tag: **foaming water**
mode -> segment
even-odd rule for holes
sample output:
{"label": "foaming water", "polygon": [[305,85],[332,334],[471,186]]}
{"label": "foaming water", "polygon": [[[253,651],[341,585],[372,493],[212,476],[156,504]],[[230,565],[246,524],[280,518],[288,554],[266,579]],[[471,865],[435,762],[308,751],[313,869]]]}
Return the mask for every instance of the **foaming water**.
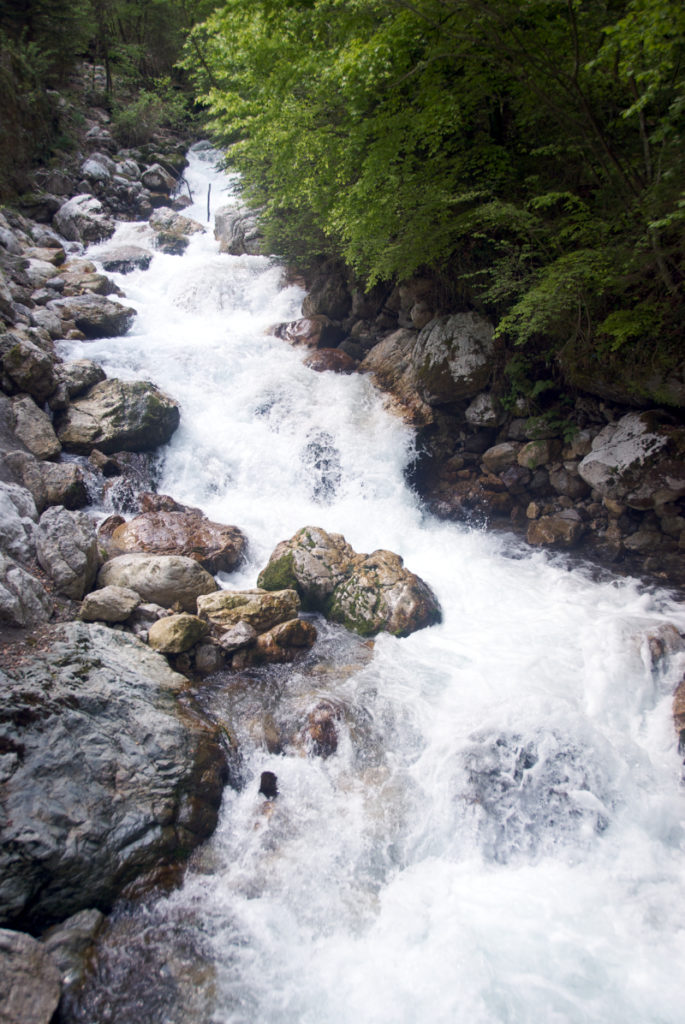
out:
{"label": "foaming water", "polygon": [[[682,1019],[685,931],[683,797],[669,701],[685,662],[680,652],[654,664],[648,637],[672,626],[685,632],[685,610],[665,593],[647,592],[633,580],[605,581],[523,548],[511,537],[474,531],[427,517],[403,478],[414,447],[412,432],[388,414],[366,378],[315,373],[302,365],[301,353],[269,334],[270,325],[299,316],[303,291],[285,283],[277,260],[219,255],[210,230],[194,237],[184,257],[156,254],[149,270],[117,279],[139,316],[126,338],[68,345],[68,356],[97,358],[110,375],[149,378],[181,402],[182,422],[165,455],[160,490],[248,533],[249,563],[221,584],[252,585],[275,544],[308,523],[343,534],[359,552],[389,547],[433,587],[443,607],[443,623],[402,640],[380,635],[372,652],[340,629],[317,620],[321,640],[301,664],[209,679],[198,698],[240,738],[242,788],[226,790],[218,833],[195,856],[183,886],[125,925],[137,935],[189,934],[188,952],[160,952],[162,962],[185,961],[174,977],[174,1009],[150,1010],[146,1019],[244,1024],[382,1024],[675,1023]],[[315,757],[306,736],[307,715],[324,701],[335,710],[339,746],[331,757]],[[208,182],[229,184],[197,153],[187,174],[198,203],[187,214],[204,220]],[[269,805],[257,794],[261,771],[277,773],[280,796]],[[135,1020],[109,987],[108,1003],[98,1020]],[[146,244],[147,225],[122,225],[115,240]],[[120,947],[106,952],[120,972],[135,970]],[[200,988],[205,995],[201,1014],[194,999]]]}

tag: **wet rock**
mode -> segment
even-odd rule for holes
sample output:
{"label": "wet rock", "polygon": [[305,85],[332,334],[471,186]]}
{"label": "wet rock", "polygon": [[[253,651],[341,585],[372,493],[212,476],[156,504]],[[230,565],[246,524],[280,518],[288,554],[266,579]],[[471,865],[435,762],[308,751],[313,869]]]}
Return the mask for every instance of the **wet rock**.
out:
{"label": "wet rock", "polygon": [[92,591],[85,596],[82,602],[79,615],[82,620],[87,622],[96,621],[111,623],[123,622],[130,618],[135,609],[141,604],[140,594],[129,588],[111,585],[106,587]]}
{"label": "wet rock", "polygon": [[56,435],[50,418],[38,407],[33,399],[26,394],[12,399],[13,430],[17,437],[37,459],[50,459],[55,458],[60,454],[62,447]]}
{"label": "wet rock", "polygon": [[547,546],[567,548],[572,548],[578,543],[584,532],[584,525],[578,512],[573,509],[569,509],[550,515],[540,517],[529,524],[527,532],[527,542],[534,546]]}
{"label": "wet rock", "polygon": [[216,210],[214,217],[215,221],[214,236],[220,243],[220,252],[236,255],[250,254],[257,255],[261,253],[263,240],[255,214],[243,208],[234,206],[223,206]]}
{"label": "wet rock", "polygon": [[198,614],[223,633],[240,622],[244,622],[253,627],[258,633],[262,633],[281,623],[296,618],[301,603],[296,592],[290,589],[269,592],[262,589],[250,590],[219,590],[198,597],[197,604]]}
{"label": "wet rock", "polygon": [[350,312],[352,305],[352,299],[343,268],[337,263],[329,262],[321,268],[314,276],[309,286],[308,292],[303,301],[302,309],[304,316],[309,317],[322,314],[337,320],[345,318]]}
{"label": "wet rock", "polygon": [[306,731],[308,735],[312,753],[319,757],[326,758],[336,753],[338,746],[338,730],[337,723],[342,716],[341,710],[329,701],[322,701],[308,714]]}
{"label": "wet rock", "polygon": [[321,313],[278,325],[273,329],[273,334],[293,345],[316,349],[334,347],[344,338],[345,332],[328,318]]}
{"label": "wet rock", "polygon": [[188,236],[206,230],[201,224],[175,211],[169,207],[163,207],[156,210],[150,218],[150,225],[156,233],[155,238],[155,244],[158,249],[169,254],[182,254],[187,246],[189,241]]}
{"label": "wet rock", "polygon": [[108,299],[105,295],[88,293],[54,300],[48,304],[48,309],[57,313],[65,320],[73,321],[77,329],[83,332],[86,338],[118,337],[127,333],[136,314],[135,310]]}
{"label": "wet rock", "polygon": [[61,995],[60,975],[55,962],[42,944],[28,934],[0,928],[0,1024],[50,1024]]}
{"label": "wet rock", "polygon": [[226,768],[216,729],[205,722],[197,710],[187,712],[175,697],[186,681],[170,669],[165,659],[131,636],[97,624],[71,623],[52,629],[46,639],[50,649],[3,676],[0,688],[0,730],[5,758],[4,818],[0,834],[0,920],[28,928],[42,928],[88,907],[106,911],[125,884],[165,860],[181,860],[215,828]]}
{"label": "wet rock", "polygon": [[153,649],[165,654],[174,654],[188,651],[206,635],[209,629],[207,622],[194,615],[183,613],[160,618],[151,625],[148,634],[148,643]]}
{"label": "wet rock", "polygon": [[398,405],[398,411],[406,421],[415,426],[425,426],[433,422],[434,415],[430,406],[418,392],[413,360],[413,355],[418,332],[408,329],[400,329],[388,335],[370,350],[359,366],[360,371],[370,373],[377,386],[382,390],[389,393]]}
{"label": "wet rock", "polygon": [[520,444],[513,442],[502,442],[487,449],[482,456],[482,461],[485,468],[491,473],[498,474],[518,462],[518,458],[521,448]]}
{"label": "wet rock", "polygon": [[115,229],[115,224],[106,214],[102,205],[98,199],[88,194],[80,194],[65,202],[54,215],[53,222],[56,228],[64,238],[72,241],[87,242],[94,242],[111,237]]}
{"label": "wet rock", "polygon": [[45,506],[62,505],[69,510],[74,510],[82,508],[89,504],[89,495],[81,468],[74,463],[62,463],[40,462],[38,464],[45,492]]}
{"label": "wet rock", "polygon": [[274,800],[278,795],[277,776],[272,771],[265,771],[261,773],[260,780],[259,793],[264,796],[268,800]]}
{"label": "wet rock", "polygon": [[585,482],[604,496],[622,502],[635,509],[644,510],[674,501],[685,494],[685,428],[673,425],[668,419],[657,412],[645,413],[632,412],[621,418],[617,424],[610,424],[598,434],[593,443],[593,450],[579,463],[578,472]]}
{"label": "wet rock", "polygon": [[485,387],[494,368],[494,354],[493,327],[488,321],[474,313],[464,313],[435,318],[419,332],[411,357],[417,384],[422,398],[430,405],[439,405],[462,398],[474,396]]}
{"label": "wet rock", "polygon": [[317,633],[315,626],[311,622],[296,618],[281,623],[257,636],[254,645],[239,652],[234,658],[233,663],[234,667],[243,667],[248,664],[274,664],[291,662],[305,650],[311,648],[316,641]]}
{"label": "wet rock", "polygon": [[325,612],[335,589],[348,576],[357,555],[342,535],[329,533],[317,527],[304,527],[288,540],[279,543],[272,553],[267,565],[258,576],[258,586],[267,590],[293,589],[297,591],[304,610]]}
{"label": "wet rock", "polygon": [[181,556],[163,555],[125,554],[105,562],[98,575],[98,584],[102,587],[111,585],[122,586],[136,591],[144,602],[152,602],[168,608],[178,605],[180,609],[192,614],[196,611],[199,598],[211,594],[218,589],[214,578],[193,559]]}
{"label": "wet rock", "polygon": [[415,631],[441,621],[441,612],[437,599],[425,582],[405,568],[401,556],[388,551],[379,550],[365,557],[335,589],[328,612],[329,618],[364,636],[374,635],[383,630],[398,636],[406,636]]}
{"label": "wet rock", "polygon": [[143,186],[153,192],[159,192],[169,194],[173,192],[176,186],[176,181],[168,171],[158,163],[154,163],[145,170],[141,175],[141,179]]}
{"label": "wet rock", "polygon": [[215,643],[198,643],[194,652],[194,668],[197,673],[201,675],[208,675],[219,671],[224,667],[225,659],[223,652]]}
{"label": "wet rock", "polygon": [[54,962],[59,972],[63,987],[70,987],[83,981],[87,968],[87,957],[91,953],[94,943],[106,920],[105,916],[98,910],[92,908],[78,912],[61,923],[47,930],[41,937],[41,943]]}
{"label": "wet rock", "polygon": [[130,245],[117,247],[100,254],[99,260],[106,272],[127,274],[139,269],[144,270],[148,269],[153,257],[152,252],[141,247]]}
{"label": "wet rock", "polygon": [[28,627],[49,621],[53,611],[53,602],[38,579],[27,572],[12,559],[0,553],[0,622],[13,627]]}
{"label": "wet rock", "polygon": [[244,647],[251,645],[256,639],[258,634],[256,629],[247,622],[240,620],[233,626],[219,635],[217,639],[218,645],[227,653],[232,653]]}
{"label": "wet rock", "polygon": [[99,554],[95,529],[89,515],[79,512],[71,512],[60,506],[56,506],[47,509],[42,515],[35,531],[36,553],[39,564],[53,580],[58,591],[68,597],[80,601],[95,581],[99,562]]}
{"label": "wet rock", "polygon": [[585,498],[590,494],[590,487],[579,475],[577,469],[577,464],[574,464],[574,472],[565,466],[560,467],[556,469],[550,469],[549,474],[549,483],[556,493],[565,496],[569,497],[574,500]]}
{"label": "wet rock", "polygon": [[305,365],[317,372],[334,372],[346,374],[354,372],[357,366],[357,361],[339,348],[321,348],[306,357],[304,361]]}
{"label": "wet rock", "polygon": [[222,571],[232,572],[243,558],[247,542],[245,535],[237,527],[215,523],[208,520],[199,510],[176,509],[145,512],[114,529],[108,544],[108,550],[112,556],[132,552],[141,552],[163,554],[177,554],[193,558],[212,574]]}
{"label": "wet rock", "polygon": [[465,411],[465,420],[474,427],[498,427],[504,422],[504,414],[496,398],[489,392],[482,392],[474,398]]}
{"label": "wet rock", "polygon": [[178,404],[148,381],[125,381],[109,378],[93,386],[82,397],[76,398],[67,410],[58,414],[56,419],[58,435],[65,450],[78,454],[88,454],[95,448],[106,454],[122,451],[140,452],[149,450],[167,442],[178,426],[180,417]]}
{"label": "wet rock", "polygon": [[0,481],[0,551],[16,559],[29,561],[35,554],[34,529],[38,516],[35,502],[29,490],[16,484]]}

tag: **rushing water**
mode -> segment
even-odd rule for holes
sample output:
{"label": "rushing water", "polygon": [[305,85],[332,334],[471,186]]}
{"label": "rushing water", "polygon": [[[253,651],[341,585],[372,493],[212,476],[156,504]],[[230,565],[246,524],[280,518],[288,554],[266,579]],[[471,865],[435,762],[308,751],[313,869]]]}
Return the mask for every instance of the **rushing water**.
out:
{"label": "rushing water", "polygon": [[[246,531],[251,545],[248,563],[221,585],[252,586],[275,544],[309,523],[342,534],[359,551],[392,548],[435,589],[443,608],[443,623],[400,640],[382,634],[372,647],[317,618],[320,640],[302,664],[213,677],[198,692],[209,713],[230,723],[240,740],[242,788],[226,790],[218,833],[194,858],[183,886],[142,908],[118,910],[79,1019],[93,1023],[242,1024],[562,1024],[675,1024],[683,1019],[685,944],[685,842],[679,760],[671,717],[671,695],[685,664],[680,652],[654,664],[648,638],[671,623],[685,632],[685,608],[628,580],[604,580],[523,547],[513,538],[440,522],[427,515],[403,478],[413,453],[413,433],[390,415],[366,378],[309,371],[298,352],[269,334],[269,325],[299,316],[303,292],[284,283],[277,260],[219,255],[210,231],[193,239],[184,257],[156,254],[149,270],[116,278],[139,315],[126,338],[66,345],[63,355],[98,359],[111,376],[152,379],[182,404],[182,423],[166,452],[158,489]],[[307,714],[324,699],[336,710],[338,751],[328,758],[315,757],[302,736]],[[214,196],[229,185],[204,154],[194,154],[188,175],[197,203],[187,213],[205,221],[208,181]],[[279,797],[268,805],[257,791],[265,768],[278,774]],[[122,225],[114,241],[147,243],[148,225]]]}

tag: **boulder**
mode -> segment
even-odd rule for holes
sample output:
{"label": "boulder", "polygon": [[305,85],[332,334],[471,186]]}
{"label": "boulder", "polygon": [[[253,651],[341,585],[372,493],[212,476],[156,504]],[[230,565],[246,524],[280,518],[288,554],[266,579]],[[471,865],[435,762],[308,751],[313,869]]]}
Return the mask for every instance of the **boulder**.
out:
{"label": "boulder", "polygon": [[256,629],[248,623],[244,621],[239,621],[217,637],[217,643],[222,650],[227,653],[232,653],[239,649],[251,645],[256,639],[258,634]]}
{"label": "boulder", "polygon": [[41,943],[56,965],[65,989],[83,983],[87,969],[87,959],[92,952],[94,943],[106,920],[105,916],[98,910],[93,908],[80,911],[59,924],[47,930],[41,937]]}
{"label": "boulder", "polygon": [[521,445],[514,442],[502,442],[491,447],[484,452],[482,456],[482,462],[487,471],[496,475],[513,465],[517,464]]}
{"label": "boulder", "polygon": [[590,453],[583,458],[578,467],[578,471],[583,480],[603,496],[626,504],[635,509],[644,510],[672,502],[685,495],[685,427],[673,425],[668,418],[657,412],[632,412],[621,418],[617,424],[610,424],[596,436]]}
{"label": "boulder", "polygon": [[441,612],[437,599],[430,589],[419,577],[405,569],[400,555],[379,549],[356,565],[349,576],[334,591],[328,613],[329,618],[364,636],[374,635],[383,630],[397,636],[406,636],[415,631],[441,621]]}
{"label": "boulder", "polygon": [[139,269],[144,270],[148,269],[153,257],[153,252],[138,246],[130,245],[128,246],[120,246],[106,251],[99,256],[100,262],[106,272],[127,274]]}
{"label": "boulder", "polygon": [[233,658],[232,665],[236,668],[250,665],[287,663],[293,661],[304,651],[312,647],[317,637],[316,627],[311,622],[297,618],[283,622],[256,637],[254,645],[241,649]]}
{"label": "boulder", "polygon": [[266,566],[258,576],[258,586],[268,591],[288,589],[296,590],[304,610],[326,612],[335,588],[349,576],[356,554],[342,535],[329,533],[317,527],[301,528],[290,540],[280,542],[273,551]]}
{"label": "boulder", "polygon": [[48,621],[53,611],[52,601],[39,580],[27,572],[12,559],[0,553],[0,623],[15,627],[31,627]]}
{"label": "boulder", "polygon": [[76,463],[61,463],[42,462],[38,464],[41,475],[45,493],[45,499],[44,506],[61,505],[70,510],[74,510],[82,508],[89,504],[89,496],[82,470]]}
{"label": "boulder", "polygon": [[70,598],[80,600],[91,587],[97,574],[99,559],[96,531],[93,522],[86,513],[69,511],[61,506],[54,506],[46,510],[41,517],[35,531],[36,553],[39,564],[53,580],[57,591]]}
{"label": "boulder", "polygon": [[0,1024],[50,1024],[61,995],[60,975],[56,964],[44,946],[30,935],[6,929],[0,929]]}
{"label": "boulder", "polygon": [[489,392],[480,392],[471,402],[465,411],[465,420],[474,427],[498,427],[503,423],[506,417],[497,399]]}
{"label": "boulder", "polygon": [[133,552],[183,555],[194,559],[212,574],[222,571],[232,572],[242,560],[248,539],[237,527],[215,523],[209,520],[199,510],[175,509],[145,512],[118,526],[112,533],[108,541],[108,550],[111,556]]}
{"label": "boulder", "polygon": [[56,419],[58,435],[66,451],[86,455],[96,448],[105,454],[122,451],[142,452],[147,451],[167,442],[178,426],[180,418],[179,406],[153,384],[145,381],[125,381],[109,378],[93,386],[83,396],[76,399],[65,411],[58,414]]}
{"label": "boulder", "polygon": [[35,555],[34,528],[38,515],[35,502],[29,490],[16,484],[0,481],[0,551],[10,557],[24,561],[28,561]]}
{"label": "boulder", "polygon": [[218,589],[214,578],[199,565],[197,561],[187,557],[167,555],[128,554],[119,556],[105,562],[98,575],[98,586],[103,587],[113,585],[129,588],[137,592],[143,601],[170,607],[178,605],[183,611],[195,613],[199,597],[209,595]]}
{"label": "boulder", "polygon": [[430,589],[421,579],[406,569],[400,556],[388,551],[377,551],[370,555],[357,554],[341,535],[328,533],[318,527],[304,527],[289,540],[278,544],[258,579],[259,586],[269,590],[288,588],[297,591],[305,610],[320,611],[328,617],[363,635],[370,635],[386,630],[400,637],[441,620],[441,613],[437,601]]}
{"label": "boulder", "polygon": [[417,337],[417,331],[403,328],[388,335],[370,350],[360,365],[360,371],[370,373],[377,387],[390,394],[397,405],[397,410],[406,422],[419,427],[427,426],[433,422],[434,414],[430,406],[418,393],[413,361],[413,354]]}
{"label": "boulder", "polygon": [[56,299],[47,304],[48,309],[57,313],[64,320],[73,321],[77,329],[90,339],[106,337],[116,337],[126,334],[130,327],[136,314],[135,310],[113,301],[102,294],[89,293]]}
{"label": "boulder", "polygon": [[27,338],[9,332],[2,340],[0,347],[2,367],[18,390],[28,393],[40,404],[44,403],[56,388],[57,382],[54,366],[54,357]]}
{"label": "boulder", "polygon": [[261,254],[263,238],[258,226],[256,215],[243,208],[234,206],[223,206],[216,210],[215,215],[214,237],[219,241],[220,252],[238,256],[243,254],[256,255]]}
{"label": "boulder", "polygon": [[472,398],[482,390],[488,382],[495,366],[495,345],[493,337],[493,326],[489,321],[474,313],[461,313],[436,318],[430,322],[419,332],[411,356],[412,365],[417,387],[422,398],[431,406],[446,404],[465,398]]}
{"label": "boulder", "polygon": [[217,633],[225,633],[227,629],[241,622],[246,623],[254,628],[257,633],[263,633],[284,622],[296,618],[300,607],[300,601],[296,592],[290,589],[269,592],[262,589],[248,590],[221,590],[199,597],[197,601],[198,615],[210,622],[213,627],[217,627]]}
{"label": "boulder", "polygon": [[115,230],[115,224],[106,214],[102,205],[98,199],[88,194],[80,194],[66,201],[54,215],[53,222],[55,227],[63,237],[71,241],[88,242],[94,242],[111,237]]}
{"label": "boulder", "polygon": [[84,359],[70,361],[56,365],[55,371],[58,384],[63,386],[66,396],[70,399],[77,397],[96,384],[106,379],[106,374],[100,365],[91,360]]}
{"label": "boulder", "polygon": [[301,346],[313,349],[335,347],[345,336],[345,331],[323,314],[317,314],[280,324],[273,328],[273,334],[294,346]]}
{"label": "boulder", "polygon": [[574,508],[549,515],[543,516],[530,522],[527,532],[527,542],[534,546],[547,546],[565,548],[572,548],[577,544],[584,532],[584,526],[579,514]]}
{"label": "boulder", "polygon": [[137,592],[129,588],[111,585],[90,592],[83,599],[80,610],[80,618],[84,621],[98,621],[112,623],[125,622],[141,603],[141,598]]}
{"label": "boulder", "polygon": [[321,348],[305,357],[304,364],[316,372],[324,372],[328,371],[346,374],[354,372],[357,366],[357,361],[341,349],[337,348]]}
{"label": "boulder", "polygon": [[0,734],[4,758],[3,820],[0,829],[0,920],[16,927],[40,929],[88,907],[107,911],[126,883],[166,861],[180,861],[215,828],[226,766],[216,728],[207,723],[197,708],[187,710],[175,697],[187,681],[169,668],[166,660],[133,637],[98,624],[73,622],[52,628],[43,639],[49,648],[2,676],[0,688]]}
{"label": "boulder", "polygon": [[141,179],[143,186],[153,192],[159,192],[169,194],[173,192],[176,186],[176,181],[168,171],[158,163],[154,163],[145,170],[141,175]]}
{"label": "boulder", "polygon": [[181,613],[157,619],[150,627],[148,635],[148,642],[150,647],[164,654],[181,653],[189,650],[203,638],[209,630],[208,623],[197,616],[185,613]]}
{"label": "boulder", "polygon": [[22,395],[12,398],[12,407],[13,427],[15,435],[37,459],[50,459],[55,458],[60,454],[62,447],[55,433],[51,420],[29,395]]}

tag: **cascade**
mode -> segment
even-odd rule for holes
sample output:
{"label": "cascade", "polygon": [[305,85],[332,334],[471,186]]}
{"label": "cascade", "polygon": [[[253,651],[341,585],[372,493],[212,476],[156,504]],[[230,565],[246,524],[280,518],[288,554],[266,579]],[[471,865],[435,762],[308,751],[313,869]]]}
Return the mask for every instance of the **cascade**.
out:
{"label": "cascade", "polygon": [[[182,424],[163,454],[158,489],[222,522],[236,524],[249,536],[249,558],[222,586],[252,586],[276,544],[307,524],[342,534],[357,551],[391,548],[436,591],[444,622],[403,639],[381,634],[372,646],[316,616],[319,641],[301,662],[238,674],[219,673],[197,688],[202,705],[238,737],[240,787],[226,789],[218,832],[192,859],[182,886],[140,904],[117,907],[91,983],[73,1012],[80,1021],[241,1024],[524,1024],[528,1022],[674,1024],[682,1019],[685,948],[685,842],[679,760],[671,716],[671,694],[685,667],[683,653],[654,664],[648,639],[671,625],[685,632],[685,610],[666,593],[647,589],[635,580],[598,577],[583,566],[527,548],[512,536],[439,521],[428,515],[404,480],[413,452],[413,431],[391,416],[366,377],[312,372],[297,352],[268,332],[270,325],[299,316],[303,290],[285,283],[276,258],[220,255],[209,225],[181,257],[157,253],[149,269],[115,277],[138,314],[130,334],[114,340],[62,343],[63,357],[97,359],[111,376],[151,379],[181,404]],[[208,186],[213,204],[235,202],[231,183],[206,152],[192,152],[188,178],[196,202],[187,214],[206,223]],[[315,756],[303,738],[303,722],[322,701],[334,708],[339,741],[330,757]],[[151,230],[144,224],[121,224],[114,242],[144,244]],[[278,776],[278,797],[268,802],[258,790],[264,770]]]}

